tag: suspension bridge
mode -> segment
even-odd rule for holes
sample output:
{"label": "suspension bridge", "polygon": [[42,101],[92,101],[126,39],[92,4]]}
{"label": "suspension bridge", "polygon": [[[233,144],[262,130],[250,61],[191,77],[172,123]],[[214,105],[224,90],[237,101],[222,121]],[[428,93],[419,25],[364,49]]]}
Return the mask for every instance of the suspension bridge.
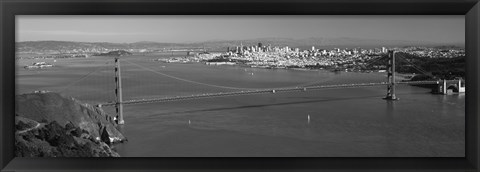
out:
{"label": "suspension bridge", "polygon": [[[271,88],[250,88],[219,85],[191,80],[187,79],[146,67],[140,64],[127,60],[122,60],[130,65],[146,71],[178,81],[195,85],[225,90],[224,92],[220,92],[216,91],[198,94],[189,95],[167,96],[148,98],[138,98],[130,96],[128,100],[124,100],[123,86],[126,84],[122,82],[122,76],[120,60],[117,56],[114,61],[115,85],[114,94],[115,96],[113,101],[103,102],[96,105],[98,108],[107,107],[114,107],[116,112],[116,119],[118,124],[124,124],[123,105],[128,105],[165,102],[210,98],[247,95],[262,94],[275,94],[289,92],[302,92],[325,89],[338,88],[353,88],[362,87],[387,86],[386,99],[387,101],[398,100],[395,89],[397,85],[437,85],[436,91],[440,93],[446,94],[448,89],[452,88],[457,90],[460,92],[464,91],[461,80],[446,80],[424,81],[405,81],[397,82],[395,76],[395,64],[397,53],[394,51],[390,50],[386,56],[375,59],[369,62],[366,66],[386,57],[388,58],[387,67],[387,82],[381,82],[358,83],[340,84],[318,84],[318,82],[314,82],[285,87]],[[429,75],[426,71],[405,59],[399,58],[409,64],[419,72]],[[66,86],[66,88],[76,84],[90,75],[99,72],[94,70],[89,73],[78,80]],[[132,86],[145,85],[149,85],[149,83],[137,83]],[[101,94],[111,94],[110,90]],[[156,84],[150,84],[155,86]],[[135,76],[139,77],[143,76]]]}

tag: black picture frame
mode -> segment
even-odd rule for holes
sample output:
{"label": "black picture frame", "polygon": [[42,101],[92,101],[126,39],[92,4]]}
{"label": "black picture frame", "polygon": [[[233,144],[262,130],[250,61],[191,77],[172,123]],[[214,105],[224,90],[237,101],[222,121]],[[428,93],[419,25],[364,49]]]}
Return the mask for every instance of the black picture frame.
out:
{"label": "black picture frame", "polygon": [[[0,24],[1,28],[0,65],[0,103],[0,170],[5,171],[144,171],[210,171],[214,170],[229,171],[277,171],[281,170],[294,171],[349,171],[353,170],[364,171],[370,170],[389,171],[478,171],[480,163],[479,153],[479,108],[480,56],[479,44],[480,38],[480,5],[477,0],[231,0],[227,1],[217,0],[139,0],[66,0],[0,0]],[[307,158],[154,158],[22,158],[14,157],[14,135],[15,59],[15,15],[61,15],[169,15],[173,14],[196,15],[344,15],[465,15],[466,22],[466,58],[467,62],[466,87],[466,158]]]}

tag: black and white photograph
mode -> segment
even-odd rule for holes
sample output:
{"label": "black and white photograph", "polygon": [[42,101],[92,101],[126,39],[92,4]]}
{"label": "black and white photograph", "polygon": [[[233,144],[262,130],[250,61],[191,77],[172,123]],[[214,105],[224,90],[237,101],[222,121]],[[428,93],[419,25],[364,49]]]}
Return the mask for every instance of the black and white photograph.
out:
{"label": "black and white photograph", "polygon": [[15,15],[15,157],[465,157],[465,101],[466,79],[465,42],[465,15]]}

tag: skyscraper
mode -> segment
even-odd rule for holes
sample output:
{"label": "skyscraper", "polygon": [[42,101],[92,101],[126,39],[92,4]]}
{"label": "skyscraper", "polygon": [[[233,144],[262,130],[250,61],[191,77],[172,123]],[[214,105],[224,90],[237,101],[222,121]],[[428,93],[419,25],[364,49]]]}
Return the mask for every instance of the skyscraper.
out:
{"label": "skyscraper", "polygon": [[243,48],[243,42],[241,42],[240,52],[243,56],[244,51]]}

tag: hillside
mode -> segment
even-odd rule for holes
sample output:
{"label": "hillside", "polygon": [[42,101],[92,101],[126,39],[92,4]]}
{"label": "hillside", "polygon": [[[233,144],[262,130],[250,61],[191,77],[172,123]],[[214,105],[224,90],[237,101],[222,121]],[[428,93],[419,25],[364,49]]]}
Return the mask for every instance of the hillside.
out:
{"label": "hillside", "polygon": [[55,157],[62,156],[66,157],[77,156],[87,157],[110,156],[120,156],[111,149],[112,143],[122,142],[126,140],[122,133],[117,129],[114,121],[99,109],[82,103],[70,97],[66,97],[56,93],[30,93],[16,96],[16,156],[34,157],[38,156]]}
{"label": "hillside", "polygon": [[129,52],[124,50],[119,50],[115,51],[112,51],[105,53],[96,54],[96,55],[101,56],[112,56],[116,57],[121,56],[126,56],[131,55],[133,54]]}
{"label": "hillside", "polygon": [[438,44],[427,42],[408,41],[400,40],[380,40],[372,39],[350,38],[322,38],[313,37],[309,38],[296,39],[290,38],[263,38],[239,40],[219,40],[189,43],[171,43],[149,42],[145,41],[132,43],[119,43],[97,42],[80,42],[58,41],[37,41],[17,42],[16,44],[17,52],[32,52],[55,53],[59,53],[76,50],[104,50],[121,49],[125,50],[134,49],[139,49],[160,50],[172,48],[201,48],[204,46],[210,50],[225,50],[226,47],[231,47],[240,46],[241,42],[245,46],[254,46],[261,42],[264,46],[270,44],[273,46],[286,46],[302,48],[307,48],[313,46],[320,48],[347,47],[361,47],[366,48],[387,46],[385,47],[402,46],[439,46]]}

